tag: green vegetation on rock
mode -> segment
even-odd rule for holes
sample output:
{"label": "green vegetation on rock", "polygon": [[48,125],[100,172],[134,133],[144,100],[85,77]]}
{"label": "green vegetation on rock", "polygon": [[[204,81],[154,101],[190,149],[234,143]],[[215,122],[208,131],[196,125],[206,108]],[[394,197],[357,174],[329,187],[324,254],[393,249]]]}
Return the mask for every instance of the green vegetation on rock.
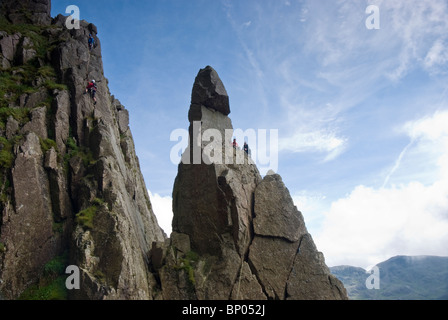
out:
{"label": "green vegetation on rock", "polygon": [[193,289],[195,287],[196,283],[194,272],[194,269],[195,265],[199,259],[199,255],[193,251],[189,251],[185,256],[185,257],[180,259],[179,264],[174,267],[177,270],[183,270],[187,273],[189,282]]}
{"label": "green vegetation on rock", "polygon": [[96,214],[98,211],[100,207],[104,205],[104,201],[102,199],[96,198],[92,201],[92,205],[76,214],[76,218],[75,220],[78,224],[87,229],[93,229],[94,227],[94,221]]}
{"label": "green vegetation on rock", "polygon": [[65,269],[67,265],[68,257],[67,253],[61,254],[63,255],[58,256],[51,260],[44,266],[43,271],[38,283],[31,286],[26,289],[19,298],[19,300],[67,300],[67,289],[65,283],[66,280]]}

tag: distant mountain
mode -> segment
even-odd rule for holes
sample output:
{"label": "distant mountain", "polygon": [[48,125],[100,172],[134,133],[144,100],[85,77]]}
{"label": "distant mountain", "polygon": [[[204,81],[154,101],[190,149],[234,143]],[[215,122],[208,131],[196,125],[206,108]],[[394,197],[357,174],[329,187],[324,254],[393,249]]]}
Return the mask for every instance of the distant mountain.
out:
{"label": "distant mountain", "polygon": [[350,266],[336,266],[330,268],[332,274],[342,281],[348,293],[350,299],[357,300],[444,300],[448,299],[448,257],[428,256],[396,256],[378,264],[380,289],[367,289],[366,282],[370,275],[362,268]]}

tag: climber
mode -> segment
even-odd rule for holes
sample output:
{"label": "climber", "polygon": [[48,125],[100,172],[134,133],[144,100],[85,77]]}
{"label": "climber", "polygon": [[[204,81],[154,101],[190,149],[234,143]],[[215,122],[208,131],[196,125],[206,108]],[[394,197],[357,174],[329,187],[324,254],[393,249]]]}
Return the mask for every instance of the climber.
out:
{"label": "climber", "polygon": [[247,143],[245,141],[244,143],[243,150],[247,153],[245,154],[249,154],[249,148]]}
{"label": "climber", "polygon": [[232,144],[235,149],[239,147],[237,141],[236,143],[236,139],[234,137],[233,143],[234,144]]}
{"label": "climber", "polygon": [[95,80],[92,80],[92,81],[88,83],[85,93],[89,92],[94,101],[94,104],[95,106],[97,101],[95,96],[96,94],[97,88]]}
{"label": "climber", "polygon": [[88,45],[89,43],[89,50],[92,50],[93,49],[95,45],[95,41],[92,35],[93,34],[89,34]]}

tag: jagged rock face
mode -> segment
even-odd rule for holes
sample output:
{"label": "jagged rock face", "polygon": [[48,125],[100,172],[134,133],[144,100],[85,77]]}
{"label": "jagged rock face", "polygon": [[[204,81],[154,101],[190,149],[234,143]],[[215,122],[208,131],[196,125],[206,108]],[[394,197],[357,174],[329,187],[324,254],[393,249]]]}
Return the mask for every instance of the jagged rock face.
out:
{"label": "jagged rock face", "polygon": [[[254,163],[243,151],[231,147],[232,127],[229,117],[228,98],[224,87],[215,70],[210,67],[200,70],[193,87],[192,100],[188,116],[190,121],[190,143],[183,155],[173,189],[173,232],[170,239],[162,243],[154,244],[151,253],[151,266],[158,279],[163,299],[347,299],[346,291],[341,282],[331,275],[324,261],[323,255],[319,252],[306,228],[303,216],[296,208],[290,195],[280,176],[276,174],[268,175],[262,179]],[[225,138],[221,140],[204,138],[210,128]],[[214,153],[206,153],[211,144]],[[237,162],[237,157],[242,157],[245,162]]]}
{"label": "jagged rock face", "polygon": [[[66,254],[65,265],[77,265],[81,272],[81,289],[69,292],[69,298],[96,299],[153,299],[155,280],[148,267],[148,253],[154,241],[163,241],[165,237],[155,218],[140,168],[129,126],[129,113],[109,92],[103,71],[100,42],[96,35],[97,27],[82,20],[80,30],[65,28],[65,17],[60,15],[48,21],[43,17],[49,15],[50,1],[36,0],[32,1],[2,1],[2,14],[15,23],[26,23],[15,13],[32,11],[31,21],[34,25],[7,25],[7,30],[0,30],[0,55],[2,83],[0,97],[0,296],[9,299],[17,298],[31,286],[48,282],[47,271],[53,260]],[[95,78],[98,85],[97,105],[85,91],[87,81]],[[89,52],[87,41],[89,33],[93,33],[98,45]]]}
{"label": "jagged rock face", "polygon": [[[71,291],[68,297],[75,299],[346,299],[346,292],[341,283],[331,275],[306,228],[303,217],[294,205],[287,189],[278,175],[269,175],[262,179],[256,166],[244,151],[231,148],[232,127],[228,95],[216,71],[209,66],[200,71],[193,87],[191,106],[188,115],[190,122],[190,145],[183,155],[173,190],[173,232],[167,240],[154,216],[135,152],[129,125],[129,113],[109,92],[103,70],[100,43],[95,25],[82,21],[80,29],[66,30],[64,17],[49,18],[50,0],[1,0],[1,13],[11,22],[5,30],[0,30],[0,60],[1,64],[0,113],[0,298],[14,299],[32,294],[31,288],[55,284],[55,263],[65,257],[63,267],[70,264],[80,267],[81,277],[80,290]],[[95,78],[98,86],[97,105],[85,91],[87,81]],[[97,46],[90,52],[86,40],[90,32],[95,38]],[[33,22],[32,29],[21,23]]]}
{"label": "jagged rock face", "polygon": [[32,23],[42,25],[49,25],[51,22],[51,0],[0,0],[0,7],[5,14],[5,15],[11,22],[16,24],[25,23]]}

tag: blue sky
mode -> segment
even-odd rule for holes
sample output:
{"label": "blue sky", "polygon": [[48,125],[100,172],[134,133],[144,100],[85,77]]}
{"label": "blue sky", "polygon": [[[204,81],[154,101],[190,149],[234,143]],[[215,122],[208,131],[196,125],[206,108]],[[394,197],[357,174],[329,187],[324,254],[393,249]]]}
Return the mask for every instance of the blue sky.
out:
{"label": "blue sky", "polygon": [[[169,141],[172,130],[188,127],[187,116],[194,79],[200,68],[211,65],[218,71],[230,97],[233,128],[279,129],[279,164],[278,169],[298,208],[303,213],[308,229],[329,265],[348,264],[366,267],[395,255],[448,255],[448,70],[448,3],[443,0],[326,1],[322,0],[190,0],[141,0],[53,0],[52,15],[64,14],[67,6],[75,3],[80,9],[81,18],[96,25],[101,42],[104,67],[110,90],[130,111],[130,124],[142,170],[160,224],[169,234],[171,193],[178,166],[170,162],[170,150],[177,143]],[[379,7],[380,29],[366,29],[367,5]]]}

